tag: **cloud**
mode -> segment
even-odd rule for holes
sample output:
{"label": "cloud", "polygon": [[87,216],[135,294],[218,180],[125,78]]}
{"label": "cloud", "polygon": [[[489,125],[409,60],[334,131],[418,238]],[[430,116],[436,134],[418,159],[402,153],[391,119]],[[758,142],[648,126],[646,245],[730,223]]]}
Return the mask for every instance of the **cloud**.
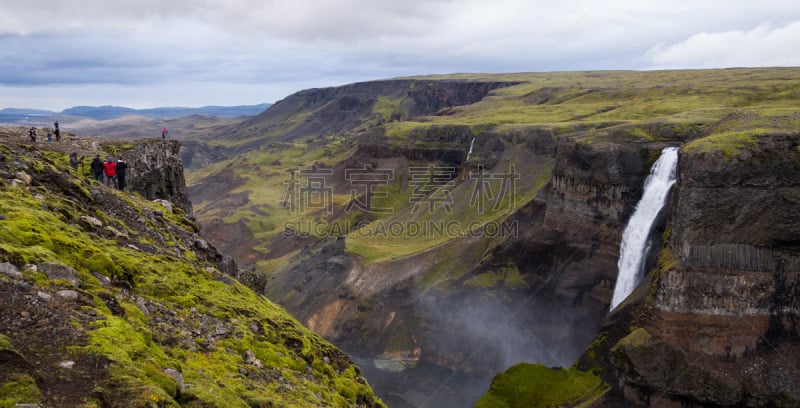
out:
{"label": "cloud", "polygon": [[303,41],[319,41],[367,39],[386,34],[408,36],[422,33],[444,19],[458,3],[454,0],[342,0],[336,1],[314,0],[173,0],[169,1],[155,0],[32,0],[21,2],[14,0],[4,0],[0,3],[5,11],[0,18],[0,34],[12,34],[27,35],[40,32],[91,31],[95,30],[139,33],[168,27],[178,21],[192,21],[240,34],[251,35],[265,34],[275,38]]}
{"label": "cloud", "polygon": [[800,55],[796,53],[797,40],[800,36],[800,21],[796,21],[782,27],[772,27],[769,23],[761,24],[749,31],[734,30],[712,33],[699,33],[691,36],[685,40],[668,46],[658,45],[645,53],[644,60],[658,68],[697,68],[751,66],[800,66]]}
{"label": "cloud", "polygon": [[[0,87],[27,87],[45,90],[51,86],[101,85],[159,87],[174,83],[248,84],[274,90],[297,84],[297,89],[401,76],[463,72],[505,72],[598,69],[638,69],[651,67],[754,65],[747,56],[759,61],[782,61],[778,57],[790,58],[790,46],[765,48],[764,41],[785,43],[788,34],[779,31],[795,28],[793,21],[800,21],[800,12],[794,0],[761,0],[756,6],[745,0],[674,0],[666,4],[628,0],[568,0],[564,1],[486,0],[266,0],[0,0]],[[712,38],[727,33],[740,33],[743,39],[759,44],[760,52],[729,49],[729,45],[698,36],[702,31]],[[262,102],[281,99],[286,94],[268,94]],[[765,20],[775,24],[760,31]],[[192,104],[214,104],[213,99]]]}

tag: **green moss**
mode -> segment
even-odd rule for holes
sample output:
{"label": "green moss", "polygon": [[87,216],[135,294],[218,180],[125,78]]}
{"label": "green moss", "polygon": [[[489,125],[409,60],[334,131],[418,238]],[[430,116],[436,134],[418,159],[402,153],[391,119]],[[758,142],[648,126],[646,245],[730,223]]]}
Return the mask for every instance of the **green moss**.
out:
{"label": "green moss", "polygon": [[648,331],[643,328],[637,328],[632,330],[629,334],[620,340],[616,345],[612,347],[611,351],[615,351],[619,347],[639,347],[645,345],[652,337]]}
{"label": "green moss", "polygon": [[21,403],[36,403],[40,402],[42,395],[34,379],[29,375],[17,375],[11,377],[8,381],[0,385],[0,408],[12,408]]}
{"label": "green moss", "polygon": [[528,408],[584,405],[596,400],[609,391],[609,387],[596,375],[573,368],[568,369],[550,368],[541,365],[522,363],[509,368],[506,372],[495,376],[488,392],[478,402],[475,408]]}
{"label": "green moss", "polygon": [[372,113],[380,118],[384,122],[390,121],[393,116],[397,117],[400,121],[407,119],[409,113],[401,107],[403,102],[406,98],[390,98],[383,96],[379,96],[373,106]]}
{"label": "green moss", "polygon": [[583,356],[587,362],[594,366],[598,366],[598,352],[600,352],[601,348],[607,337],[607,333],[603,332],[594,338],[592,342],[586,349],[583,354]]}
{"label": "green moss", "polygon": [[464,282],[465,285],[483,288],[490,288],[495,286],[504,279],[503,272],[486,272],[473,277]]}
{"label": "green moss", "polygon": [[9,350],[13,351],[15,350],[11,341],[8,337],[2,334],[0,334],[0,350]]}
{"label": "green moss", "polygon": [[699,153],[705,153],[722,152],[727,160],[736,156],[742,148],[758,146],[758,137],[767,135],[774,134],[774,130],[768,129],[751,129],[746,131],[742,131],[728,132],[716,134],[690,142],[683,147],[684,152]]}
{"label": "green moss", "polygon": [[502,270],[505,276],[504,281],[505,286],[512,288],[523,288],[527,287],[527,284],[521,275],[516,265],[511,265],[503,268]]}

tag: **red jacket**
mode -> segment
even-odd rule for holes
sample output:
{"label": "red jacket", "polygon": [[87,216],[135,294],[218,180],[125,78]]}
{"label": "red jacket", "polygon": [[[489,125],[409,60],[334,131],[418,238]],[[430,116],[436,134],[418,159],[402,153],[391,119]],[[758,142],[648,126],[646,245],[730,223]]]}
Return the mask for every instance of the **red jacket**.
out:
{"label": "red jacket", "polygon": [[105,164],[104,171],[106,176],[109,177],[114,177],[116,174],[116,163],[112,162],[106,162]]}

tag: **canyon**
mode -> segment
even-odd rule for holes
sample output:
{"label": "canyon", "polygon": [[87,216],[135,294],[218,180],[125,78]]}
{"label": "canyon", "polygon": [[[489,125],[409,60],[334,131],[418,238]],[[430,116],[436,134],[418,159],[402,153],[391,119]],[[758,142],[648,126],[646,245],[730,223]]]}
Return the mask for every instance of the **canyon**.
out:
{"label": "canyon", "polygon": [[[382,398],[393,407],[474,405],[495,374],[521,361],[568,368],[577,376],[589,373],[605,385],[580,398],[597,406],[632,403],[652,406],[765,403],[790,406],[798,395],[781,385],[796,374],[787,368],[772,385],[763,382],[775,375],[762,365],[757,378],[730,374],[737,397],[719,397],[729,389],[709,394],[708,384],[682,384],[676,392],[669,387],[686,369],[716,380],[725,376],[712,367],[725,359],[758,358],[796,345],[797,261],[797,172],[797,69],[735,70],[459,75],[377,81],[297,92],[219,138],[184,151],[184,155],[211,165],[189,172],[189,191],[198,218],[216,246],[234,255],[242,267],[237,278],[284,306],[304,324],[354,355]],[[655,222],[643,268],[647,273],[641,286],[609,315],[623,230],[640,198],[649,169],[666,147],[680,147],[676,186]],[[496,383],[520,380],[500,375],[484,398],[497,402]],[[679,358],[669,372],[656,361],[665,356]]]}

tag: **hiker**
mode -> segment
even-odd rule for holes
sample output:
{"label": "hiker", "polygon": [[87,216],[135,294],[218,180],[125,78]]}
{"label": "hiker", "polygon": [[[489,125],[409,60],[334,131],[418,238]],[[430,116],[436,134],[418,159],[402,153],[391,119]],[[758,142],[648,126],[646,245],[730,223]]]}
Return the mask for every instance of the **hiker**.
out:
{"label": "hiker", "polygon": [[56,126],[54,131],[55,137],[57,142],[60,142],[60,130],[57,125],[57,121],[56,124]]}
{"label": "hiker", "polygon": [[36,141],[36,136],[37,136],[35,127],[31,127],[29,131],[28,130],[28,134],[31,140],[31,142],[35,143]]}
{"label": "hiker", "polygon": [[78,170],[79,160],[76,152],[72,152],[69,157],[69,164],[71,168]]}
{"label": "hiker", "polygon": [[166,128],[164,128],[166,127],[162,128],[162,139],[165,139],[168,132]]}
{"label": "hiker", "polygon": [[104,171],[106,178],[106,185],[108,186],[115,187],[117,179],[116,178],[116,164],[110,156],[109,156],[104,166]]}
{"label": "hiker", "polygon": [[47,142],[49,145],[52,141],[52,136],[53,136],[50,130],[48,128],[47,133]]}
{"label": "hiker", "polygon": [[104,181],[103,177],[104,169],[104,165],[102,160],[99,154],[97,154],[91,163],[91,169],[95,180],[99,181],[102,184]]}
{"label": "hiker", "polygon": [[128,165],[123,159],[122,157],[118,157],[116,168],[116,173],[118,189],[121,191],[123,191],[125,187],[126,170]]}

